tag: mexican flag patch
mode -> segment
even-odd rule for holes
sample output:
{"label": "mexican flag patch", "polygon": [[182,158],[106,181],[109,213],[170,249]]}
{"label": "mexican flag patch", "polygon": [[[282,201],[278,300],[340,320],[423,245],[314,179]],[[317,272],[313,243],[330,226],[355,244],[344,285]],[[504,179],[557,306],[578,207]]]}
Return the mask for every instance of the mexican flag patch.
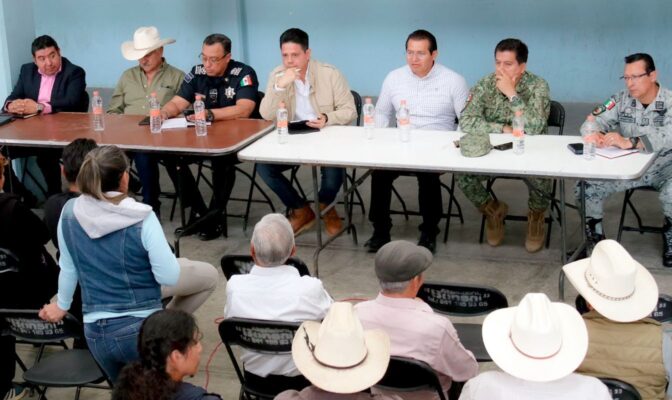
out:
{"label": "mexican flag patch", "polygon": [[253,81],[250,75],[246,75],[241,79],[240,86],[241,87],[249,86],[253,84]]}

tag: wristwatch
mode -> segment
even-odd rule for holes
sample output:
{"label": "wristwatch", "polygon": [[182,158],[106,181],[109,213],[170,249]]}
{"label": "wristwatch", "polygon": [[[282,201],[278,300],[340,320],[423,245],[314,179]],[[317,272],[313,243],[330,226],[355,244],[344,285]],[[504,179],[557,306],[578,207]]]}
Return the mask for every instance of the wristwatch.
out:
{"label": "wristwatch", "polygon": [[636,148],[638,143],[639,143],[639,137],[630,137],[629,140],[632,145],[633,150],[634,149]]}
{"label": "wristwatch", "polygon": [[207,109],[206,112],[206,121],[209,122],[213,122],[214,120],[214,116],[213,112],[209,109]]}
{"label": "wristwatch", "polygon": [[509,99],[510,101],[510,103],[514,103],[515,101],[519,100],[519,98],[517,94],[515,94]]}
{"label": "wristwatch", "polygon": [[40,103],[38,103],[37,106],[37,113],[40,114],[42,113],[44,109],[44,105]]}

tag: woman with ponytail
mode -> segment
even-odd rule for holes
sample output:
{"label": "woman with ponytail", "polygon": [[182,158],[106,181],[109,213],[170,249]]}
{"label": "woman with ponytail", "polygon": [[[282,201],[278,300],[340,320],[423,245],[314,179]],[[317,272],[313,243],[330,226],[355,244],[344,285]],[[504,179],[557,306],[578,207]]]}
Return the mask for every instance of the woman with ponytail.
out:
{"label": "woman with ponytail", "polygon": [[154,313],[143,322],[138,339],[139,360],[127,366],[122,370],[112,395],[112,400],[222,400],[218,395],[208,393],[202,388],[182,381],[185,377],[194,375],[198,370],[202,347],[200,342],[201,334],[193,317],[189,314],[175,310],[165,310]]}
{"label": "woman with ponytail", "polygon": [[[81,285],[83,318],[85,338],[94,357],[109,378],[114,382],[123,366],[138,359],[137,336],[144,318],[161,309],[162,285],[182,287],[187,294],[177,293],[171,304],[191,312],[195,303],[201,304],[214,288],[217,281],[217,273],[211,265],[185,259],[176,259],[167,243],[159,221],[150,206],[137,202],[128,196],[129,162],[124,152],[115,146],[101,146],[87,153],[76,181],[82,195],[67,202],[63,209],[57,230],[61,253],[59,261],[60,269],[57,300],[40,310],[41,318],[53,322],[60,321],[70,307],[77,282]],[[204,292],[194,291],[192,279],[207,278],[210,288]],[[191,272],[200,278],[187,277]]]}

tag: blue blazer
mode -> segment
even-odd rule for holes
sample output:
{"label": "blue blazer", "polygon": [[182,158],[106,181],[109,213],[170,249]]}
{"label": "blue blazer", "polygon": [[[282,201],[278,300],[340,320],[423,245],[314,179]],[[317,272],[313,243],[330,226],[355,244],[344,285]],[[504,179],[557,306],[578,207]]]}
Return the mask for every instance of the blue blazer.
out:
{"label": "blue blazer", "polygon": [[[89,98],[86,90],[85,71],[80,67],[71,63],[67,58],[62,57],[62,67],[61,72],[57,74],[52,91],[50,104],[53,112],[87,112]],[[36,65],[33,62],[22,65],[19,78],[13,90],[6,100],[4,104],[16,99],[24,99],[28,98],[37,101],[40,88],[41,76]]]}

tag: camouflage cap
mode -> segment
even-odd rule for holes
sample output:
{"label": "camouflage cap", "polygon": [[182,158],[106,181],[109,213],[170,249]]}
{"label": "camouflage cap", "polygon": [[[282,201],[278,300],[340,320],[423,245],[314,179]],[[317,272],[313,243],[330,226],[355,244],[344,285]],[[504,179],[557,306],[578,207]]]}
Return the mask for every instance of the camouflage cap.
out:
{"label": "camouflage cap", "polygon": [[488,134],[468,133],[461,137],[460,142],[460,150],[462,155],[466,157],[478,157],[483,156],[487,154],[491,151],[492,147]]}

